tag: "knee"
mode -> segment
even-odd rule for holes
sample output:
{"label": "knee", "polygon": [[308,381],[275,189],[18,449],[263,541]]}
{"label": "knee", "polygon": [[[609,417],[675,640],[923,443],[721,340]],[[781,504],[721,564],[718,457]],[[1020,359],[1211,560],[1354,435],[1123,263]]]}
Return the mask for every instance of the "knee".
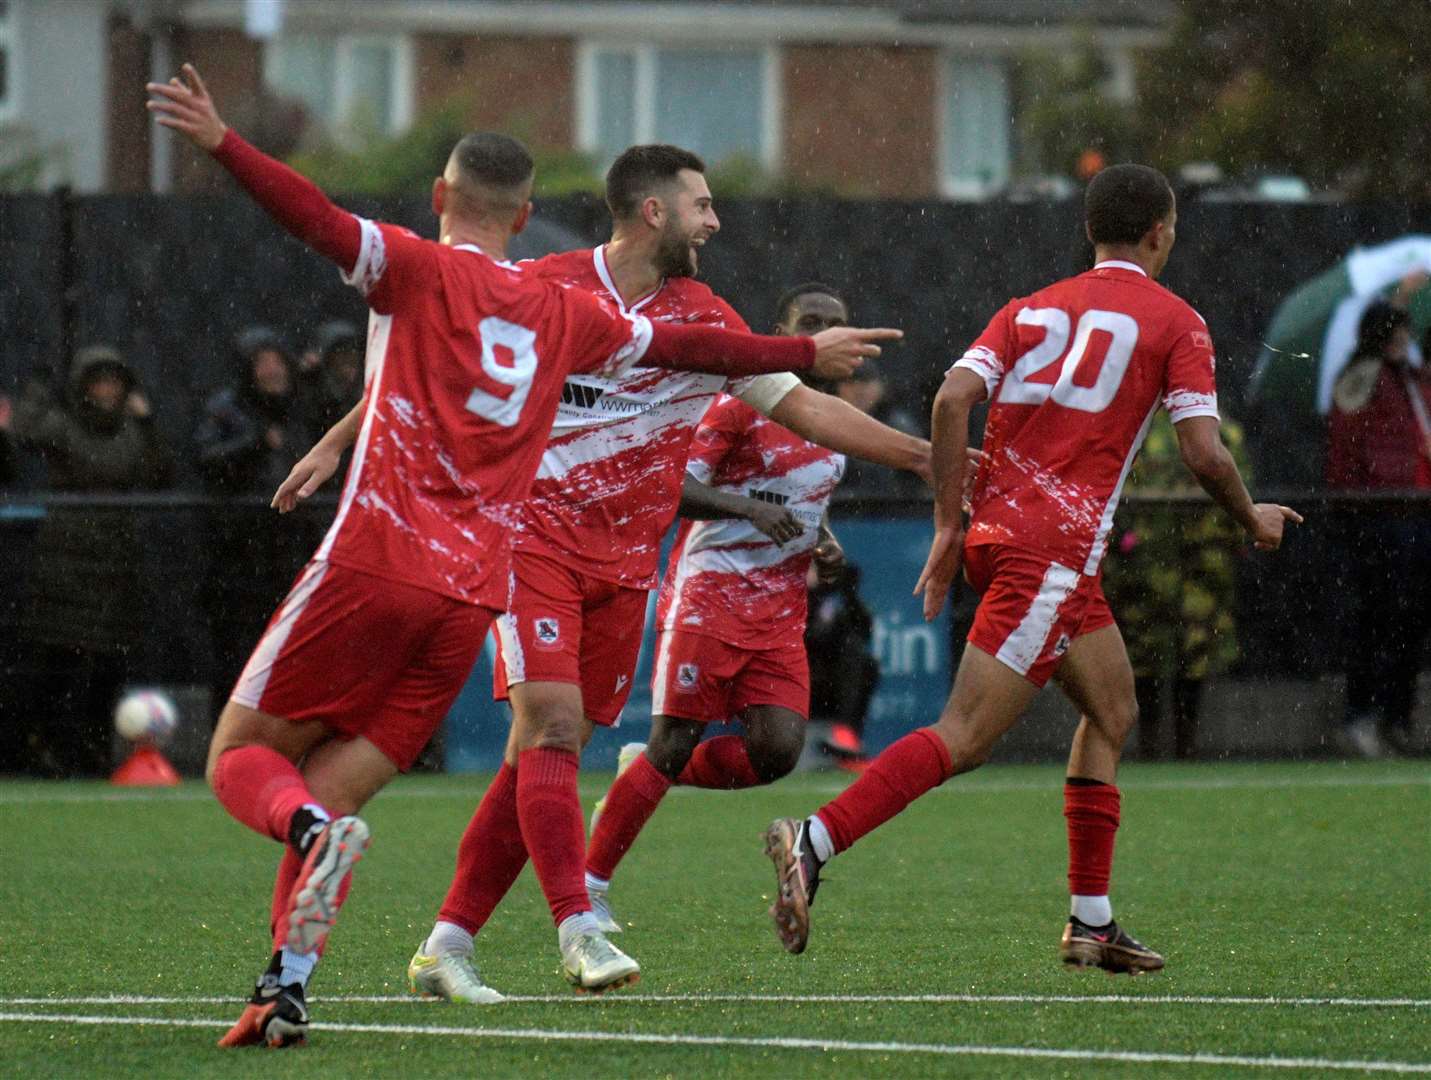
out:
{"label": "knee", "polygon": [[228,738],[224,737],[221,732],[216,732],[210,742],[205,767],[205,779],[211,790],[216,790],[216,777],[218,764],[223,754],[232,749],[236,749],[239,744]]}
{"label": "knee", "polygon": [[758,738],[753,736],[747,739],[747,750],[753,771],[763,784],[772,783],[793,771],[799,760],[804,746],[804,726],[797,729],[793,728],[783,729],[777,732],[763,731]]}
{"label": "knee", "polygon": [[546,701],[534,705],[527,713],[522,735],[517,741],[518,750],[542,748],[567,750],[579,754],[585,742],[585,719],[580,708],[566,701]]}
{"label": "knee", "polygon": [[969,772],[987,763],[991,756],[996,739],[988,737],[956,713],[947,712],[929,730],[942,741],[950,756],[953,776]]}
{"label": "knee", "polygon": [[1121,747],[1139,720],[1139,710],[1135,696],[1130,693],[1126,699],[1100,707],[1090,718],[1112,744]]}
{"label": "knee", "polygon": [[661,774],[672,780],[676,779],[689,761],[702,735],[702,725],[673,723],[658,716],[653,723],[651,734],[645,752],[649,761]]}

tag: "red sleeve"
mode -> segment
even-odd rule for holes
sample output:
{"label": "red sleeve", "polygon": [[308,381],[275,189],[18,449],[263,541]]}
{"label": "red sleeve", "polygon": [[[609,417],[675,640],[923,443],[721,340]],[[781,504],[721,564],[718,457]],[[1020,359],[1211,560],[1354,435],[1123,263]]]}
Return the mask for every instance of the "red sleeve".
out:
{"label": "red sleeve", "polygon": [[579,288],[552,281],[553,294],[565,312],[568,370],[575,373],[593,373],[609,377],[618,377],[642,360],[650,345],[652,325],[645,317],[625,315],[609,302]]}
{"label": "red sleeve", "polygon": [[1011,301],[994,316],[980,335],[964,354],[949,370],[962,369],[969,370],[984,380],[988,396],[991,399],[1014,357],[1017,344],[1017,336],[1012,312],[1017,301]]}
{"label": "red sleeve", "polygon": [[212,155],[282,227],[339,267],[345,281],[362,291],[370,306],[380,312],[392,312],[404,283],[420,283],[432,280],[432,243],[401,227],[367,221],[337,206],[311,181],[247,143],[231,127]]}
{"label": "red sleeve", "polygon": [[816,352],[813,340],[807,337],[755,335],[709,325],[660,322],[652,324],[651,343],[645,354],[644,365],[678,370],[701,371],[733,377],[790,371],[794,372],[808,370],[814,365]]}
{"label": "red sleeve", "polygon": [[287,231],[347,272],[356,265],[362,240],[359,219],[331,202],[317,186],[293,170],[255,148],[230,128],[212,155],[259,204]]}
{"label": "red sleeve", "polygon": [[1168,358],[1163,389],[1163,403],[1173,423],[1200,416],[1219,418],[1215,377],[1215,355],[1212,340],[1204,322],[1189,310],[1186,322],[1176,330]]}
{"label": "red sleeve", "polygon": [[709,408],[696,431],[691,444],[686,469],[695,479],[708,485],[712,484],[722,462],[731,451],[758,414],[735,398],[722,395]]}

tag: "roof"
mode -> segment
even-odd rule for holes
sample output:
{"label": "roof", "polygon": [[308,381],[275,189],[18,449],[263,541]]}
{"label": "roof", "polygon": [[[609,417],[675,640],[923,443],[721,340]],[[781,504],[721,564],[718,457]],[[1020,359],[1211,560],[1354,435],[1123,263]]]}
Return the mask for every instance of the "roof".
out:
{"label": "roof", "polygon": [[[282,7],[284,30],[315,31],[498,33],[538,36],[613,37],[711,44],[740,41],[815,41],[874,44],[937,45],[974,48],[1057,42],[1079,28],[1093,29],[1100,38],[1127,46],[1161,43],[1177,14],[1173,0],[681,0],[444,0],[370,0],[356,5],[345,0],[286,0]],[[169,0],[179,5],[178,21],[193,26],[243,26],[244,0]]]}

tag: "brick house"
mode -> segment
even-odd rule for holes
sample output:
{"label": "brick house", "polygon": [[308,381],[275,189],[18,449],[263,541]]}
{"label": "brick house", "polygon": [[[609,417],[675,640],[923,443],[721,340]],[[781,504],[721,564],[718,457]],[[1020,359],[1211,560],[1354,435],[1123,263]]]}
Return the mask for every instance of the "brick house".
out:
{"label": "brick house", "polygon": [[43,58],[26,56],[23,25],[8,46],[5,24],[42,23],[59,7],[91,15],[86,41],[102,35],[100,70],[88,76],[108,100],[75,103],[93,130],[90,151],[101,167],[69,180],[81,189],[130,191],[196,186],[203,175],[186,149],[159,147],[138,103],[147,73],[191,58],[237,125],[293,126],[279,102],[302,102],[307,133],[342,140],[401,132],[424,112],[457,96],[467,104],[469,126],[514,131],[539,148],[586,151],[602,166],[631,142],[672,141],[694,148],[714,164],[737,155],[790,184],[878,198],[981,198],[1002,191],[1014,171],[1015,66],[1034,49],[1058,51],[1076,41],[1100,51],[1111,74],[1105,92],[1124,101],[1134,97],[1134,52],[1164,39],[1172,13],[1168,0],[828,0],[824,3],[630,0],[493,2],[476,0],[68,0],[0,0],[0,48],[18,50],[10,118],[24,120],[28,73],[44,68]]}

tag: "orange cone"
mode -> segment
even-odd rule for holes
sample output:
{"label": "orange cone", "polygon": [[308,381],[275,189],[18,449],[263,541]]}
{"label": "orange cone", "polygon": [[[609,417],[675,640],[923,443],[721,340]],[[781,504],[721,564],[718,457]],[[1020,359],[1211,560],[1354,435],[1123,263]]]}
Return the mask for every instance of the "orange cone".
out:
{"label": "orange cone", "polygon": [[180,776],[159,750],[154,746],[141,744],[134,752],[113,774],[110,781],[113,785],[151,787],[175,786],[180,783]]}

